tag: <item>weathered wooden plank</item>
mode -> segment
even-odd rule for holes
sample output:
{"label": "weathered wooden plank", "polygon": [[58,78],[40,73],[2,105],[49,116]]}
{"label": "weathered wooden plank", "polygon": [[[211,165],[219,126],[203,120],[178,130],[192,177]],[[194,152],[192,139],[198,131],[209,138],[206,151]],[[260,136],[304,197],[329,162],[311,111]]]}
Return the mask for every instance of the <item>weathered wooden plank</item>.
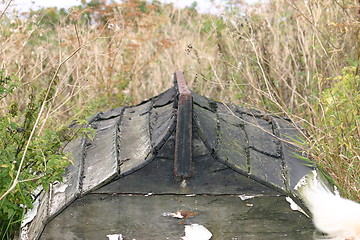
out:
{"label": "weathered wooden plank", "polygon": [[244,108],[241,106],[234,106],[235,108],[235,112],[239,114],[245,114],[251,116],[259,117],[263,117],[264,115],[268,115],[267,113],[257,109],[250,109]]}
{"label": "weathered wooden plank", "polygon": [[173,104],[172,103],[159,107],[154,108],[151,110],[150,117],[150,122],[151,138],[152,146],[157,149],[161,148],[164,143],[165,143],[167,139],[171,134],[175,127],[175,116],[173,106]]}
{"label": "weathered wooden plank", "polygon": [[248,152],[249,147],[247,141],[247,137],[244,130],[241,128],[228,123],[223,120],[219,120],[218,144],[216,148],[216,155],[222,160],[228,163],[233,167],[244,172],[249,172],[248,157],[249,159]]}
{"label": "weathered wooden plank", "polygon": [[168,121],[169,121],[169,119],[175,115],[175,111],[171,102],[170,104],[164,105],[160,107],[155,107],[151,109],[150,118],[150,126],[152,130],[155,130],[160,127]]}
{"label": "weathered wooden plank", "polygon": [[37,204],[35,201],[34,207],[37,210],[33,209],[32,211],[36,210],[36,214],[33,220],[22,228],[22,232],[20,236],[21,240],[35,240],[39,239],[40,235],[42,232],[49,217],[48,215],[49,197],[49,193],[47,192],[42,192],[36,201],[40,201]]}
{"label": "weathered wooden plank", "polygon": [[[84,239],[91,240],[106,239],[107,234],[122,234],[124,239],[160,239],[179,240],[184,234],[184,225],[195,223],[200,224],[207,228],[213,235],[212,239],[218,240],[222,239],[275,240],[273,239],[305,240],[312,239],[315,230],[312,225],[311,220],[299,212],[291,210],[284,196],[261,196],[242,201],[238,196],[197,196],[189,197],[182,195],[141,196],[98,194],[90,194],[84,198],[79,199],[58,217],[48,224],[42,236],[42,240],[51,239],[63,240],[74,239]],[[180,210],[196,213],[191,217],[180,219],[165,215],[169,213],[175,213]]]}
{"label": "weathered wooden plank", "polygon": [[153,99],[153,106],[154,108],[163,106],[173,102],[174,101],[174,97],[176,93],[174,86],[173,88],[171,88],[157,96]]}
{"label": "weathered wooden plank", "polygon": [[229,104],[217,103],[217,111],[218,117],[226,122],[235,126],[241,126],[245,125],[245,123],[243,119],[241,118],[241,114],[237,113],[236,108],[237,107],[232,104]]}
{"label": "weathered wooden plank", "polygon": [[124,108],[122,107],[117,107],[119,108],[112,109],[110,110],[99,114],[98,118],[101,120],[104,120],[119,116],[120,116]]}
{"label": "weathered wooden plank", "polygon": [[173,160],[174,158],[174,153],[175,139],[175,135],[174,130],[173,132],[170,136],[166,141],[164,145],[162,146],[160,150],[156,156],[159,158],[164,158]]}
{"label": "weathered wooden plank", "polygon": [[149,193],[158,194],[257,194],[260,192],[263,194],[279,194],[276,191],[247,177],[236,172],[227,166],[217,161],[210,155],[204,155],[193,159],[195,174],[190,178],[186,179],[186,184],[180,187],[181,182],[176,181],[173,175],[173,161],[169,159],[157,158],[141,169],[131,174],[117,180],[95,191],[97,193],[136,193],[145,194]]}
{"label": "weathered wooden plank", "polygon": [[195,158],[194,157],[195,172],[194,176],[187,182],[188,191],[200,194],[248,194],[248,195],[261,193],[265,195],[269,195],[278,194],[276,191],[262,184],[251,179],[247,176],[239,173],[232,168],[227,165],[223,164],[211,157],[211,155],[205,155]]}
{"label": "weathered wooden plank", "polygon": [[241,115],[245,122],[245,130],[247,133],[250,147],[251,147],[257,150],[277,157],[281,157],[281,150],[280,141],[273,135],[272,124],[265,120],[258,117],[251,116],[245,114]]}
{"label": "weathered wooden plank", "polygon": [[185,178],[189,178],[193,174],[192,159],[193,154],[192,143],[192,137],[193,125],[192,121],[193,117],[193,101],[191,93],[187,86],[182,72],[178,71],[175,74],[175,79],[177,83],[177,87],[179,93],[177,101],[177,108],[175,140],[174,172],[175,177],[179,180]]}
{"label": "weathered wooden plank", "polygon": [[215,108],[216,103],[210,100],[209,99],[197,94],[198,93],[192,92],[191,91],[193,98],[193,102],[199,106],[210,111],[214,111],[214,106]]}
{"label": "weathered wooden plank", "polygon": [[51,216],[56,214],[73,201],[80,193],[80,182],[82,171],[84,148],[85,139],[81,138],[77,138],[68,143],[64,149],[64,152],[68,152],[70,154],[70,158],[72,162],[66,169],[65,173],[63,177],[63,182],[54,184],[50,187],[51,196],[49,210],[49,215]]}
{"label": "weathered wooden plank", "polygon": [[253,149],[250,149],[250,174],[258,179],[262,180],[264,182],[286,191],[286,188],[284,183],[285,181],[282,169],[283,168],[282,163],[282,158],[276,158],[272,156],[266,155],[257,151]]}
{"label": "weathered wooden plank", "polygon": [[194,158],[210,154],[209,150],[206,147],[203,142],[200,138],[196,132],[197,131],[193,131],[193,156]]}
{"label": "weathered wooden plank", "polygon": [[125,109],[119,129],[118,144],[119,151],[120,171],[120,175],[126,175],[144,166],[151,157],[152,153],[152,149],[150,135],[149,118],[151,106],[152,103],[149,101],[137,106],[130,108]]}
{"label": "weathered wooden plank", "polygon": [[208,148],[210,152],[214,152],[216,147],[217,141],[217,118],[216,113],[213,112],[194,104],[193,110],[194,112],[194,118],[196,131],[197,133],[204,142],[205,144]]}
{"label": "weathered wooden plank", "polygon": [[82,192],[86,193],[92,190],[101,186],[110,180],[117,175],[118,170],[117,149],[117,143],[116,139],[117,131],[117,124],[121,116],[118,117],[92,123],[95,124],[97,130],[95,135],[94,140],[87,145],[85,149],[83,173],[82,188]]}
{"label": "weathered wooden plank", "polygon": [[281,140],[281,142],[285,167],[285,175],[287,175],[287,181],[291,191],[292,191],[301,178],[313,170],[313,167],[308,165],[310,164],[296,156],[302,155],[302,149],[296,146],[296,142],[302,142],[301,133],[287,121],[283,119],[278,118],[274,118],[277,134]]}

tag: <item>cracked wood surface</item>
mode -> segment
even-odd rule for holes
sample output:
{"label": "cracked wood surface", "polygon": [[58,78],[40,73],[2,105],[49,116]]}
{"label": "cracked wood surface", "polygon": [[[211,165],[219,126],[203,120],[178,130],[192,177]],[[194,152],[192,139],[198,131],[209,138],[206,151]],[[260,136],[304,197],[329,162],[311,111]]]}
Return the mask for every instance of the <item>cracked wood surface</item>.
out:
{"label": "cracked wood surface", "polygon": [[[105,194],[92,194],[77,200],[69,208],[49,223],[40,239],[44,240],[51,239],[61,240],[76,239],[106,239],[107,234],[122,234],[124,239],[150,240],[179,240],[184,234],[184,225],[196,223],[205,226],[213,235],[212,240],[220,240],[243,239],[250,240],[272,240],[276,239],[307,240],[312,239],[314,230],[310,220],[300,213],[292,211],[283,196],[262,196],[242,201],[238,195],[223,195],[219,196],[199,195],[194,196],[178,195],[155,195]],[[180,219],[165,215],[167,213],[175,213],[180,210],[195,212],[196,216]]]}

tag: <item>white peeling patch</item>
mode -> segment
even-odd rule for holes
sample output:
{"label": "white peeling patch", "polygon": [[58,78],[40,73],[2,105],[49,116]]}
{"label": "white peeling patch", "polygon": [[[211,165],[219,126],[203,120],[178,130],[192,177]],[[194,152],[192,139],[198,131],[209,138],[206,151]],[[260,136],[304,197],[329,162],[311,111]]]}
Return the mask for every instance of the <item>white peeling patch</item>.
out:
{"label": "white peeling patch", "polygon": [[35,196],[39,195],[39,194],[43,189],[42,185],[39,185],[35,190],[33,194]]}
{"label": "white peeling patch", "polygon": [[186,225],[185,228],[185,236],[181,238],[184,240],[207,240],[211,239],[212,235],[212,233],[202,225],[198,224],[193,224],[189,225]]}
{"label": "white peeling patch", "polygon": [[295,186],[294,189],[297,190],[303,186],[306,185],[307,181],[306,179],[308,175],[304,175],[306,176],[303,176]]}
{"label": "white peeling patch", "polygon": [[22,227],[20,237],[21,240],[29,240],[28,233],[29,235],[29,227],[28,225],[24,227]]}
{"label": "white peeling patch", "polygon": [[166,212],[161,215],[166,217],[168,216],[180,219],[184,218],[184,217],[181,213],[181,211],[177,211],[176,213]]}
{"label": "white peeling patch", "polygon": [[294,211],[298,211],[302,213],[308,217],[309,217],[301,207],[295,203],[295,202],[292,198],[288,197],[286,197],[286,201],[289,202],[290,206],[290,208]]}
{"label": "white peeling patch", "polygon": [[40,203],[39,198],[37,198],[33,204],[33,208],[27,211],[21,224],[21,227],[23,227],[27,224],[31,222],[35,217],[37,213]]}
{"label": "white peeling patch", "polygon": [[239,198],[244,201],[250,199],[257,197],[260,197],[264,195],[261,194],[251,195],[241,194],[243,195],[238,195]]}
{"label": "white peeling patch", "polygon": [[123,240],[122,234],[108,234],[110,235],[105,235],[107,236],[109,240]]}
{"label": "white peeling patch", "polygon": [[255,197],[254,195],[239,195],[239,198],[244,201],[245,200],[251,199]]}
{"label": "white peeling patch", "polygon": [[61,185],[56,187],[56,192],[65,192],[66,188],[70,185],[65,184],[61,184]]}
{"label": "white peeling patch", "polygon": [[340,195],[340,193],[336,185],[334,185],[334,195],[338,197],[342,197]]}
{"label": "white peeling patch", "polygon": [[313,175],[313,177],[315,180],[317,176],[317,172],[318,171],[314,170],[312,172],[302,177],[299,181],[295,186],[294,189],[297,190],[303,186],[308,184],[307,181],[307,177],[308,179],[310,175]]}
{"label": "white peeling patch", "polygon": [[286,201],[290,203],[290,208],[294,211],[298,211],[300,207],[289,197],[286,197]]}
{"label": "white peeling patch", "polygon": [[180,187],[181,188],[186,188],[187,184],[185,179],[181,182]]}
{"label": "white peeling patch", "polygon": [[197,195],[195,194],[188,194],[184,196],[188,197],[193,197]]}
{"label": "white peeling patch", "polygon": [[178,210],[176,213],[166,212],[161,215],[164,216],[168,216],[180,219],[193,217],[199,214],[199,212],[183,210]]}

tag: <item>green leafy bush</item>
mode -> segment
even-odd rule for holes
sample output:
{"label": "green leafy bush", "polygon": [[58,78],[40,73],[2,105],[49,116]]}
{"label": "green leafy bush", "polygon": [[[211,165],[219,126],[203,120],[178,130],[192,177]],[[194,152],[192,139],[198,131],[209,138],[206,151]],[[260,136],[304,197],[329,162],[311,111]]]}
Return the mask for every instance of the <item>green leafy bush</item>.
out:
{"label": "green leafy bush", "polygon": [[[40,109],[46,105],[47,99],[51,98],[53,93],[52,88],[57,85],[51,84],[48,89],[43,90],[41,94],[37,97],[31,94],[29,96],[29,102],[24,114],[20,114],[16,103],[11,103],[6,109],[5,113],[0,118],[0,196],[0,239],[11,239],[16,231],[19,227],[24,214],[26,210],[32,207],[35,190],[40,186],[44,189],[47,189],[51,183],[62,180],[62,175],[66,166],[71,162],[70,157],[62,153],[63,140],[70,140],[79,135],[87,133],[87,129],[83,128],[70,129],[66,127],[59,130],[49,130],[45,129],[41,134],[37,131],[37,121],[41,113]],[[4,76],[3,72],[0,72],[0,100],[13,93],[17,85],[16,81],[11,76]]]}
{"label": "green leafy bush", "polygon": [[349,67],[343,69],[342,75],[334,78],[335,79],[328,79],[335,83],[332,88],[326,89],[322,95],[322,101],[324,108],[324,114],[323,123],[329,126],[334,130],[339,131],[338,134],[343,136],[343,130],[347,130],[348,132],[352,132],[357,126],[359,120],[360,114],[359,110],[360,106],[360,77],[356,73],[356,67]]}
{"label": "green leafy bush", "polygon": [[[324,84],[330,84],[332,85],[320,94],[320,99],[317,111],[318,121],[316,121],[314,134],[316,141],[314,149],[316,157],[318,155],[319,162],[323,167],[334,179],[338,184],[341,190],[348,189],[342,192],[348,197],[356,200],[360,190],[360,178],[359,174],[360,164],[360,94],[360,78],[356,73],[356,67],[348,67],[343,69],[342,75],[332,78],[325,79],[318,76],[317,80]],[[347,173],[343,175],[335,174],[340,172]]]}

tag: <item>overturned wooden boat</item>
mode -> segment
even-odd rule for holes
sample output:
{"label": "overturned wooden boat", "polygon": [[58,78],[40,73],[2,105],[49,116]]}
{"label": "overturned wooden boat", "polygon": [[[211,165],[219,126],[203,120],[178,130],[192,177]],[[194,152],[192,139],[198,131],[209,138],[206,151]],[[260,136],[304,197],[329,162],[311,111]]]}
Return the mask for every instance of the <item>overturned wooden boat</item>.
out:
{"label": "overturned wooden boat", "polygon": [[52,185],[49,190],[38,195],[33,210],[29,211],[23,223],[21,234],[21,239],[107,239],[106,235],[119,234],[125,239],[180,239],[184,234],[184,225],[195,223],[205,226],[213,235],[213,239],[310,239],[314,231],[311,221],[304,213],[292,210],[286,199],[294,204],[301,203],[295,186],[315,168],[300,158],[302,150],[291,143],[301,140],[301,131],[287,120],[258,111],[245,109],[231,104],[225,104],[211,100],[190,91],[187,87],[181,72],[176,72],[174,76],[174,87],[161,94],[135,106],[122,107],[98,114],[89,120],[89,125],[97,131],[93,141],[84,138],[74,140],[66,146],[66,151],[72,153],[74,164],[68,167],[62,183]]}

